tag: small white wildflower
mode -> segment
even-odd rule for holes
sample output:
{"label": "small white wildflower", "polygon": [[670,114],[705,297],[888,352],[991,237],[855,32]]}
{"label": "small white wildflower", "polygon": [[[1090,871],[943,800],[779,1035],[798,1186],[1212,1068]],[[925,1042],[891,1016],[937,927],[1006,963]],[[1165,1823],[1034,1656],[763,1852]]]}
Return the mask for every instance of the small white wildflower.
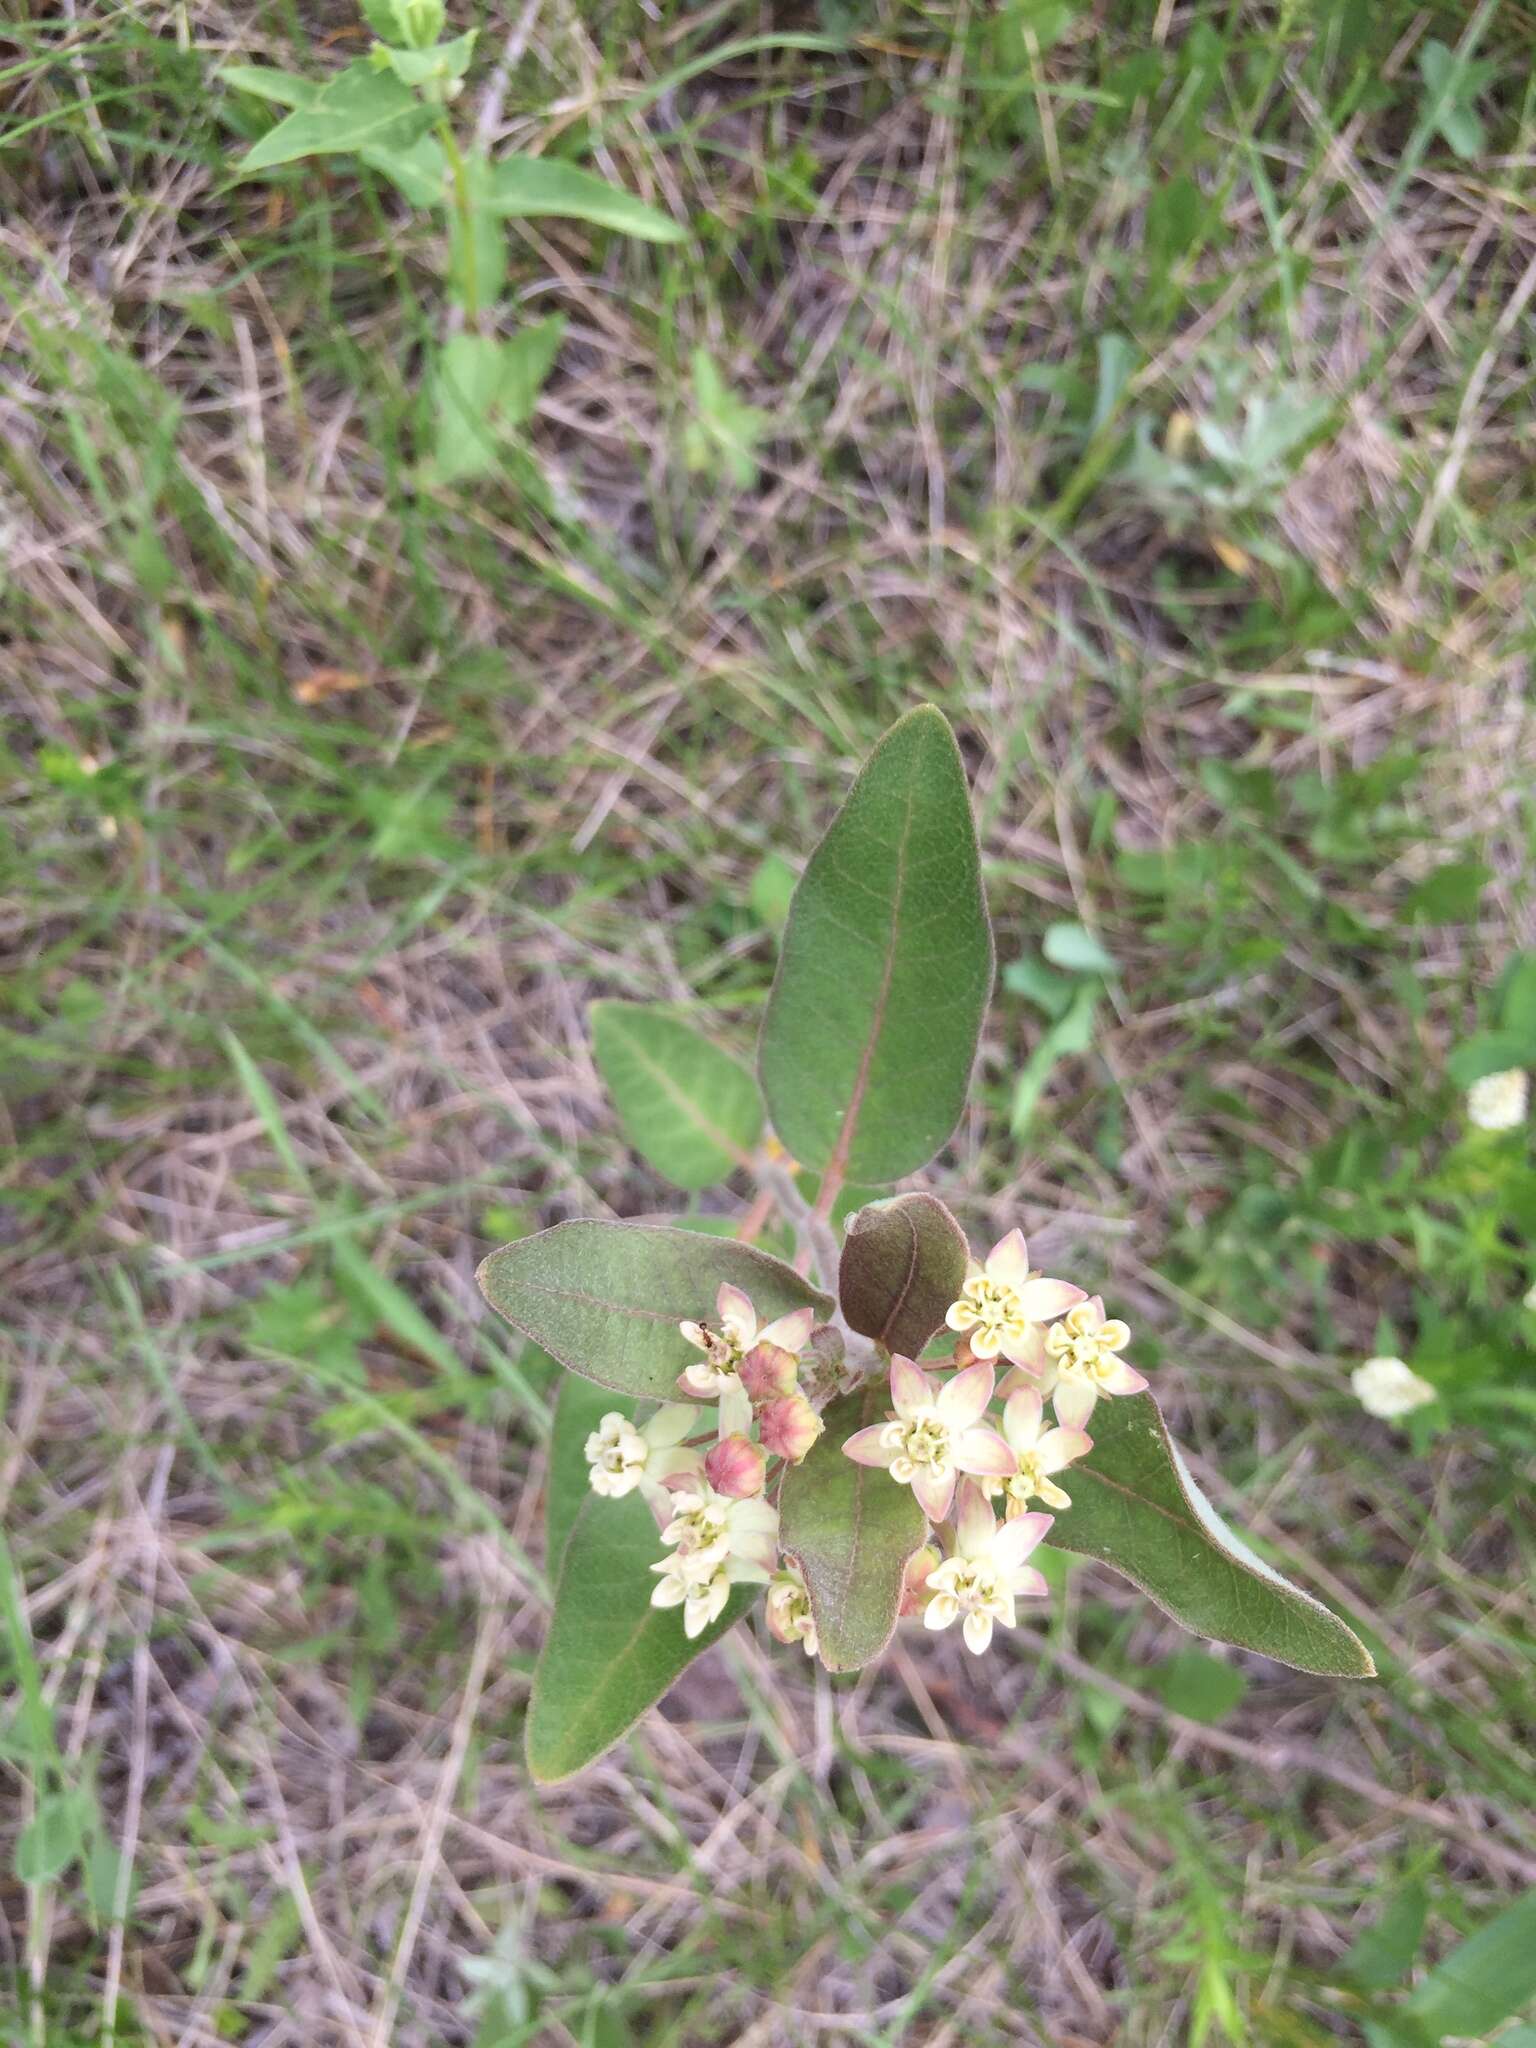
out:
{"label": "small white wildflower", "polygon": [[776,1572],[770,1582],[766,1603],[766,1621],[771,1633],[782,1644],[801,1643],[806,1655],[813,1657],[818,1649],[818,1639],[807,1587],[799,1569],[792,1565],[785,1565]]}
{"label": "small white wildflower", "polygon": [[769,1571],[739,1558],[733,1557],[696,1569],[686,1559],[666,1560],[651,1568],[661,1575],[651,1597],[651,1604],[657,1608],[684,1607],[684,1635],[693,1640],[720,1616],[736,1583],[766,1581]]}
{"label": "small white wildflower", "polygon": [[795,1358],[804,1348],[814,1323],[814,1310],[807,1308],[796,1310],[760,1327],[752,1302],[740,1289],[724,1282],[717,1292],[717,1328],[689,1319],[678,1326],[685,1340],[706,1355],[686,1367],[682,1375],[683,1390],[707,1398],[720,1393],[738,1377],[743,1358],[757,1347],[773,1347]]}
{"label": "small white wildflower", "polygon": [[1536,1314],[1536,1282],[1533,1283],[1522,1298],[1524,1308]]}
{"label": "small white wildflower", "polygon": [[673,1497],[673,1517],[662,1531],[662,1541],[673,1547],[673,1553],[650,1567],[659,1577],[650,1602],[659,1609],[683,1605],[685,1634],[691,1639],[708,1627],[722,1612],[734,1584],[767,1582],[777,1556],[778,1514],[762,1497],[739,1499],[721,1495],[703,1479]]}
{"label": "small white wildflower", "polygon": [[[705,1479],[699,1479],[688,1490],[676,1492],[672,1500],[673,1515],[661,1532],[663,1543],[675,1547],[678,1558],[699,1574],[733,1557],[761,1567],[765,1579],[776,1561],[778,1511],[759,1495],[741,1499],[718,1493]],[[670,1570],[675,1561],[667,1558],[655,1569]]]}
{"label": "small white wildflower", "polygon": [[1466,1112],[1469,1122],[1477,1128],[1487,1131],[1503,1131],[1517,1127],[1525,1121],[1529,1103],[1529,1077],[1525,1069],[1514,1068],[1483,1076],[1473,1083],[1467,1093]]}
{"label": "small white wildflower", "polygon": [[1395,1420],[1436,1399],[1436,1388],[1412,1371],[1401,1358],[1383,1356],[1371,1358],[1351,1373],[1351,1388],[1368,1413],[1382,1420]]}
{"label": "small white wildflower", "polygon": [[[1051,1477],[1091,1451],[1092,1439],[1081,1430],[1059,1426],[1043,1428],[1043,1404],[1039,1393],[1023,1387],[1010,1394],[1005,1406],[1002,1434],[1017,1458],[1017,1471],[1000,1482],[1007,1518],[1014,1519],[1037,1497],[1050,1509],[1063,1510],[1071,1507],[1070,1497]],[[996,1491],[998,1482],[987,1481],[984,1486],[989,1493]]]}
{"label": "small white wildflower", "polygon": [[1082,1429],[1100,1396],[1125,1396],[1145,1390],[1148,1381],[1119,1355],[1131,1337],[1125,1322],[1105,1317],[1102,1299],[1096,1296],[1075,1307],[1045,1333],[1046,1370],[1039,1391],[1051,1393],[1058,1422],[1072,1430]]}

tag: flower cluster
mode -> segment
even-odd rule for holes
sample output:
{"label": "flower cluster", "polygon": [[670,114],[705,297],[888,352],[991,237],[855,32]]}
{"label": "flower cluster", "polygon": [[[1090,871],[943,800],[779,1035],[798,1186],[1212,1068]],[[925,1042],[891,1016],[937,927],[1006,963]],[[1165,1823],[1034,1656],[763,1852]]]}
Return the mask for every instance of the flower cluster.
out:
{"label": "flower cluster", "polygon": [[[1044,1595],[1046,1580],[1027,1558],[1072,1499],[1057,1479],[1093,1448],[1084,1426],[1100,1398],[1139,1393],[1147,1382],[1122,1356],[1130,1331],[1082,1288],[1032,1271],[1024,1236],[1014,1230],[969,1270],[945,1321],[958,1337],[951,1366],[934,1371],[896,1354],[890,1366],[891,1415],[846,1439],[842,1452],[910,1488],[935,1536],[906,1563],[900,1609],[937,1631],[959,1620],[969,1649],[986,1650],[996,1625],[1014,1626],[1017,1598]],[[679,1334],[701,1355],[682,1369],[677,1387],[690,1399],[663,1404],[643,1422],[608,1413],[585,1442],[590,1485],[608,1499],[639,1490],[656,1516],[665,1555],[654,1564],[653,1606],[681,1608],[685,1634],[694,1639],[719,1618],[737,1584],[767,1584],[766,1619],[775,1638],[815,1656],[819,1640],[810,1595],[797,1565],[780,1554],[776,1475],[806,1457],[825,1427],[799,1381],[811,1353],[813,1311],[803,1308],[762,1325],[748,1296],[727,1283],[717,1293],[714,1322],[684,1321]],[[716,1403],[713,1430],[697,1427],[705,1400]]]}
{"label": "flower cluster", "polygon": [[[857,1432],[842,1445],[845,1454],[860,1464],[884,1468],[898,1484],[908,1485],[948,1553],[921,1550],[909,1566],[902,1607],[938,1630],[961,1618],[966,1645],[978,1654],[989,1645],[995,1622],[1014,1625],[1016,1596],[1043,1594],[1046,1582],[1025,1560],[1052,1525],[1052,1514],[1029,1510],[1032,1501],[1061,1512],[1072,1502],[1055,1478],[1092,1449],[1085,1426],[1099,1398],[1140,1392],[1148,1382],[1121,1356],[1131,1332],[1077,1286],[1032,1271],[1023,1234],[1013,1231],[970,1269],[945,1321],[959,1336],[953,1373],[942,1380],[901,1355],[891,1360],[892,1417]],[[997,1427],[987,1418],[998,1393],[1004,1399]],[[998,1388],[995,1360],[1012,1368]],[[1046,1426],[1045,1400],[1053,1402],[1054,1420]],[[998,1522],[992,1503],[1000,1497],[1004,1516]]]}
{"label": "flower cluster", "polygon": [[[604,1415],[584,1445],[592,1490],[610,1499],[638,1489],[656,1516],[666,1553],[652,1568],[658,1578],[651,1604],[682,1608],[685,1634],[695,1638],[719,1617],[736,1584],[770,1582],[769,1625],[783,1642],[800,1642],[814,1655],[816,1636],[804,1583],[796,1569],[778,1558],[778,1511],[767,1496],[776,1464],[799,1464],[820,1436],[825,1425],[799,1387],[799,1368],[815,1319],[809,1307],[760,1325],[752,1302],[728,1283],[718,1290],[714,1324],[685,1320],[680,1335],[703,1355],[681,1371],[678,1390],[693,1399],[665,1404],[638,1424],[617,1411]],[[711,1399],[717,1403],[712,1436],[699,1403]]]}

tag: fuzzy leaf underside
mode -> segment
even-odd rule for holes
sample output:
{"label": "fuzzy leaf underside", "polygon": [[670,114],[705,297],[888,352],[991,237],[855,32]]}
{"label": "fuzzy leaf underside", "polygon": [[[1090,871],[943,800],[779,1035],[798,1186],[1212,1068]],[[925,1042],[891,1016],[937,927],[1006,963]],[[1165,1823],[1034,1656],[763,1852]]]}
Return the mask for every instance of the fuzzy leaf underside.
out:
{"label": "fuzzy leaf underside", "polygon": [[839,1302],[851,1329],[880,1343],[890,1352],[917,1358],[945,1320],[947,1309],[958,1297],[966,1275],[970,1250],[958,1223],[943,1203],[927,1193],[912,1193],[870,1203],[849,1219],[839,1269]]}

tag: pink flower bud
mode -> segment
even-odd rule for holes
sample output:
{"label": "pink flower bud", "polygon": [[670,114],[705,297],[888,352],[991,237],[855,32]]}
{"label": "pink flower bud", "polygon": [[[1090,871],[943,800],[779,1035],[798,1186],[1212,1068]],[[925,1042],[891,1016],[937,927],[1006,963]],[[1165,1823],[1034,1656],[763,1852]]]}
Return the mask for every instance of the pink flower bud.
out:
{"label": "pink flower bud", "polygon": [[763,1448],[743,1435],[737,1434],[722,1439],[706,1455],[704,1468],[707,1479],[717,1492],[732,1498],[744,1499],[762,1492],[766,1471],[766,1458]]}
{"label": "pink flower bud", "polygon": [[759,1344],[746,1354],[739,1367],[739,1377],[754,1405],[759,1406],[793,1390],[795,1385],[797,1360],[794,1354],[776,1345]]}
{"label": "pink flower bud", "polygon": [[803,1459],[825,1429],[822,1420],[805,1398],[797,1393],[791,1393],[769,1402],[758,1414],[763,1449],[796,1465]]}
{"label": "pink flower bud", "polygon": [[929,1573],[941,1563],[940,1552],[934,1546],[926,1546],[917,1551],[907,1562],[904,1572],[901,1602],[898,1610],[901,1617],[922,1613],[927,1601],[926,1583]]}

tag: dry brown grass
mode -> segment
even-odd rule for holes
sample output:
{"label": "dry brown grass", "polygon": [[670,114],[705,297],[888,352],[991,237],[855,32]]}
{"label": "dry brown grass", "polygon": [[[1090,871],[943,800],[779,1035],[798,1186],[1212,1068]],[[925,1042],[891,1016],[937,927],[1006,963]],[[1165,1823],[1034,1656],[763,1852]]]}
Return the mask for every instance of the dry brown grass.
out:
{"label": "dry brown grass", "polygon": [[[1436,1943],[1536,1879],[1528,1808],[1529,1507],[1473,1435],[1412,1463],[1340,1398],[1340,1366],[1412,1300],[1411,1246],[1338,1246],[1284,1316],[1204,1286],[1231,1195],[1269,1160],[1286,1180],[1373,1103],[1412,1094],[1511,940],[1530,941],[1528,688],[1530,129],[1486,164],[1434,157],[1389,204],[1412,95],[1331,121],[1295,47],[1262,153],[1301,277],[1287,321],[1274,311],[1271,237],[1226,103],[1213,163],[1137,115],[1104,165],[1068,99],[1008,177],[966,94],[966,22],[877,11],[842,57],[737,57],[631,116],[617,111],[687,49],[774,26],[767,10],[612,27],[565,6],[492,14],[527,50],[481,102],[491,131],[525,147],[602,108],[613,175],[733,230],[689,272],[527,227],[514,260],[520,307],[571,321],[532,439],[546,479],[422,506],[385,451],[405,430],[434,252],[336,174],[269,191],[223,181],[202,86],[224,56],[292,61],[281,9],[133,9],[187,68],[157,70],[111,7],[14,25],[9,120],[40,125],[0,159],[6,781],[27,841],[6,868],[0,937],[14,969],[0,1237],[9,1319],[0,1495],[62,1756],[95,1772],[107,1830],[133,1857],[132,1914],[91,1913],[79,1883],[4,1888],[0,1966],[14,1969],[17,2041],[133,2040],[419,2048],[474,2040],[467,1965],[497,1946],[541,2014],[506,2042],[1160,2044],[1221,2023],[1212,1975],[1258,2040],[1302,2044],[1349,2033],[1323,1986],[1354,1925],[1405,1872],[1436,1867]],[[618,1145],[586,1045],[585,1001],[612,992],[714,1002],[746,1043],[772,952],[742,904],[764,848],[803,849],[872,732],[926,693],[955,714],[972,760],[1005,959],[1057,915],[1104,930],[1126,970],[1097,1058],[1059,1076],[1038,1144],[1007,1140],[1008,1082],[1039,1027],[1016,1002],[998,1010],[975,1113],[934,1180],[980,1237],[1014,1218],[1103,1281],[1165,1348],[1158,1380],[1213,1495],[1347,1609],[1381,1608],[1388,1685],[1337,1689],[1243,1658],[1251,1690],[1217,1728],[1172,1717],[1149,1688],[1177,1633],[1118,1580],[1074,1575],[1053,1620],[977,1671],[953,1642],[906,1635],[883,1664],[839,1686],[744,1631],[700,1662],[639,1737],[565,1791],[529,1788],[519,1726],[542,1626],[540,1390],[527,1396],[471,1285],[491,1202],[540,1220],[664,1209],[668,1193]],[[1206,546],[1113,485],[1068,502],[1082,440],[1026,367],[1085,363],[1139,271],[1147,186],[1183,153],[1225,196],[1222,233],[1137,369],[1131,407],[1200,409],[1233,358],[1336,395],[1340,422],[1262,524],[1352,616],[1310,653],[1283,624],[1254,659],[1234,634],[1270,567],[1235,589]],[[1412,954],[1422,1018],[1258,869],[1245,919],[1283,932],[1282,954],[1217,976],[1150,935],[1109,858],[1222,830],[1200,763],[1232,759],[1327,783],[1403,744],[1432,757],[1389,861],[1325,885],[1370,924],[1446,849],[1473,843],[1496,872],[1478,923],[1429,933]],[[376,1319],[359,1333],[360,1390],[323,1369],[324,1316],[341,1300],[324,1229],[363,1212],[360,1240],[469,1369],[455,1381]],[[678,460],[687,347],[699,340],[776,423],[755,493],[699,485]],[[1084,12],[1043,75],[1094,79],[1096,38],[1179,44],[1193,23],[1166,8],[1137,28]],[[251,1304],[308,1280],[323,1322],[287,1361],[252,1337]],[[40,745],[127,765],[120,805],[38,781]],[[232,1027],[281,1102],[286,1165],[219,1041]],[[797,143],[814,163],[815,211],[764,198]],[[392,846],[369,789],[404,807],[429,784],[428,827]],[[326,665],[366,675],[366,689],[295,704],[293,686]],[[7,1748],[7,1835],[27,1823],[32,1791]],[[1386,41],[1383,71],[1408,79],[1419,14]],[[153,432],[156,389],[180,408],[169,469]],[[311,31],[350,36],[350,8],[309,8]],[[1096,1150],[1116,1089],[1124,1138]]]}

